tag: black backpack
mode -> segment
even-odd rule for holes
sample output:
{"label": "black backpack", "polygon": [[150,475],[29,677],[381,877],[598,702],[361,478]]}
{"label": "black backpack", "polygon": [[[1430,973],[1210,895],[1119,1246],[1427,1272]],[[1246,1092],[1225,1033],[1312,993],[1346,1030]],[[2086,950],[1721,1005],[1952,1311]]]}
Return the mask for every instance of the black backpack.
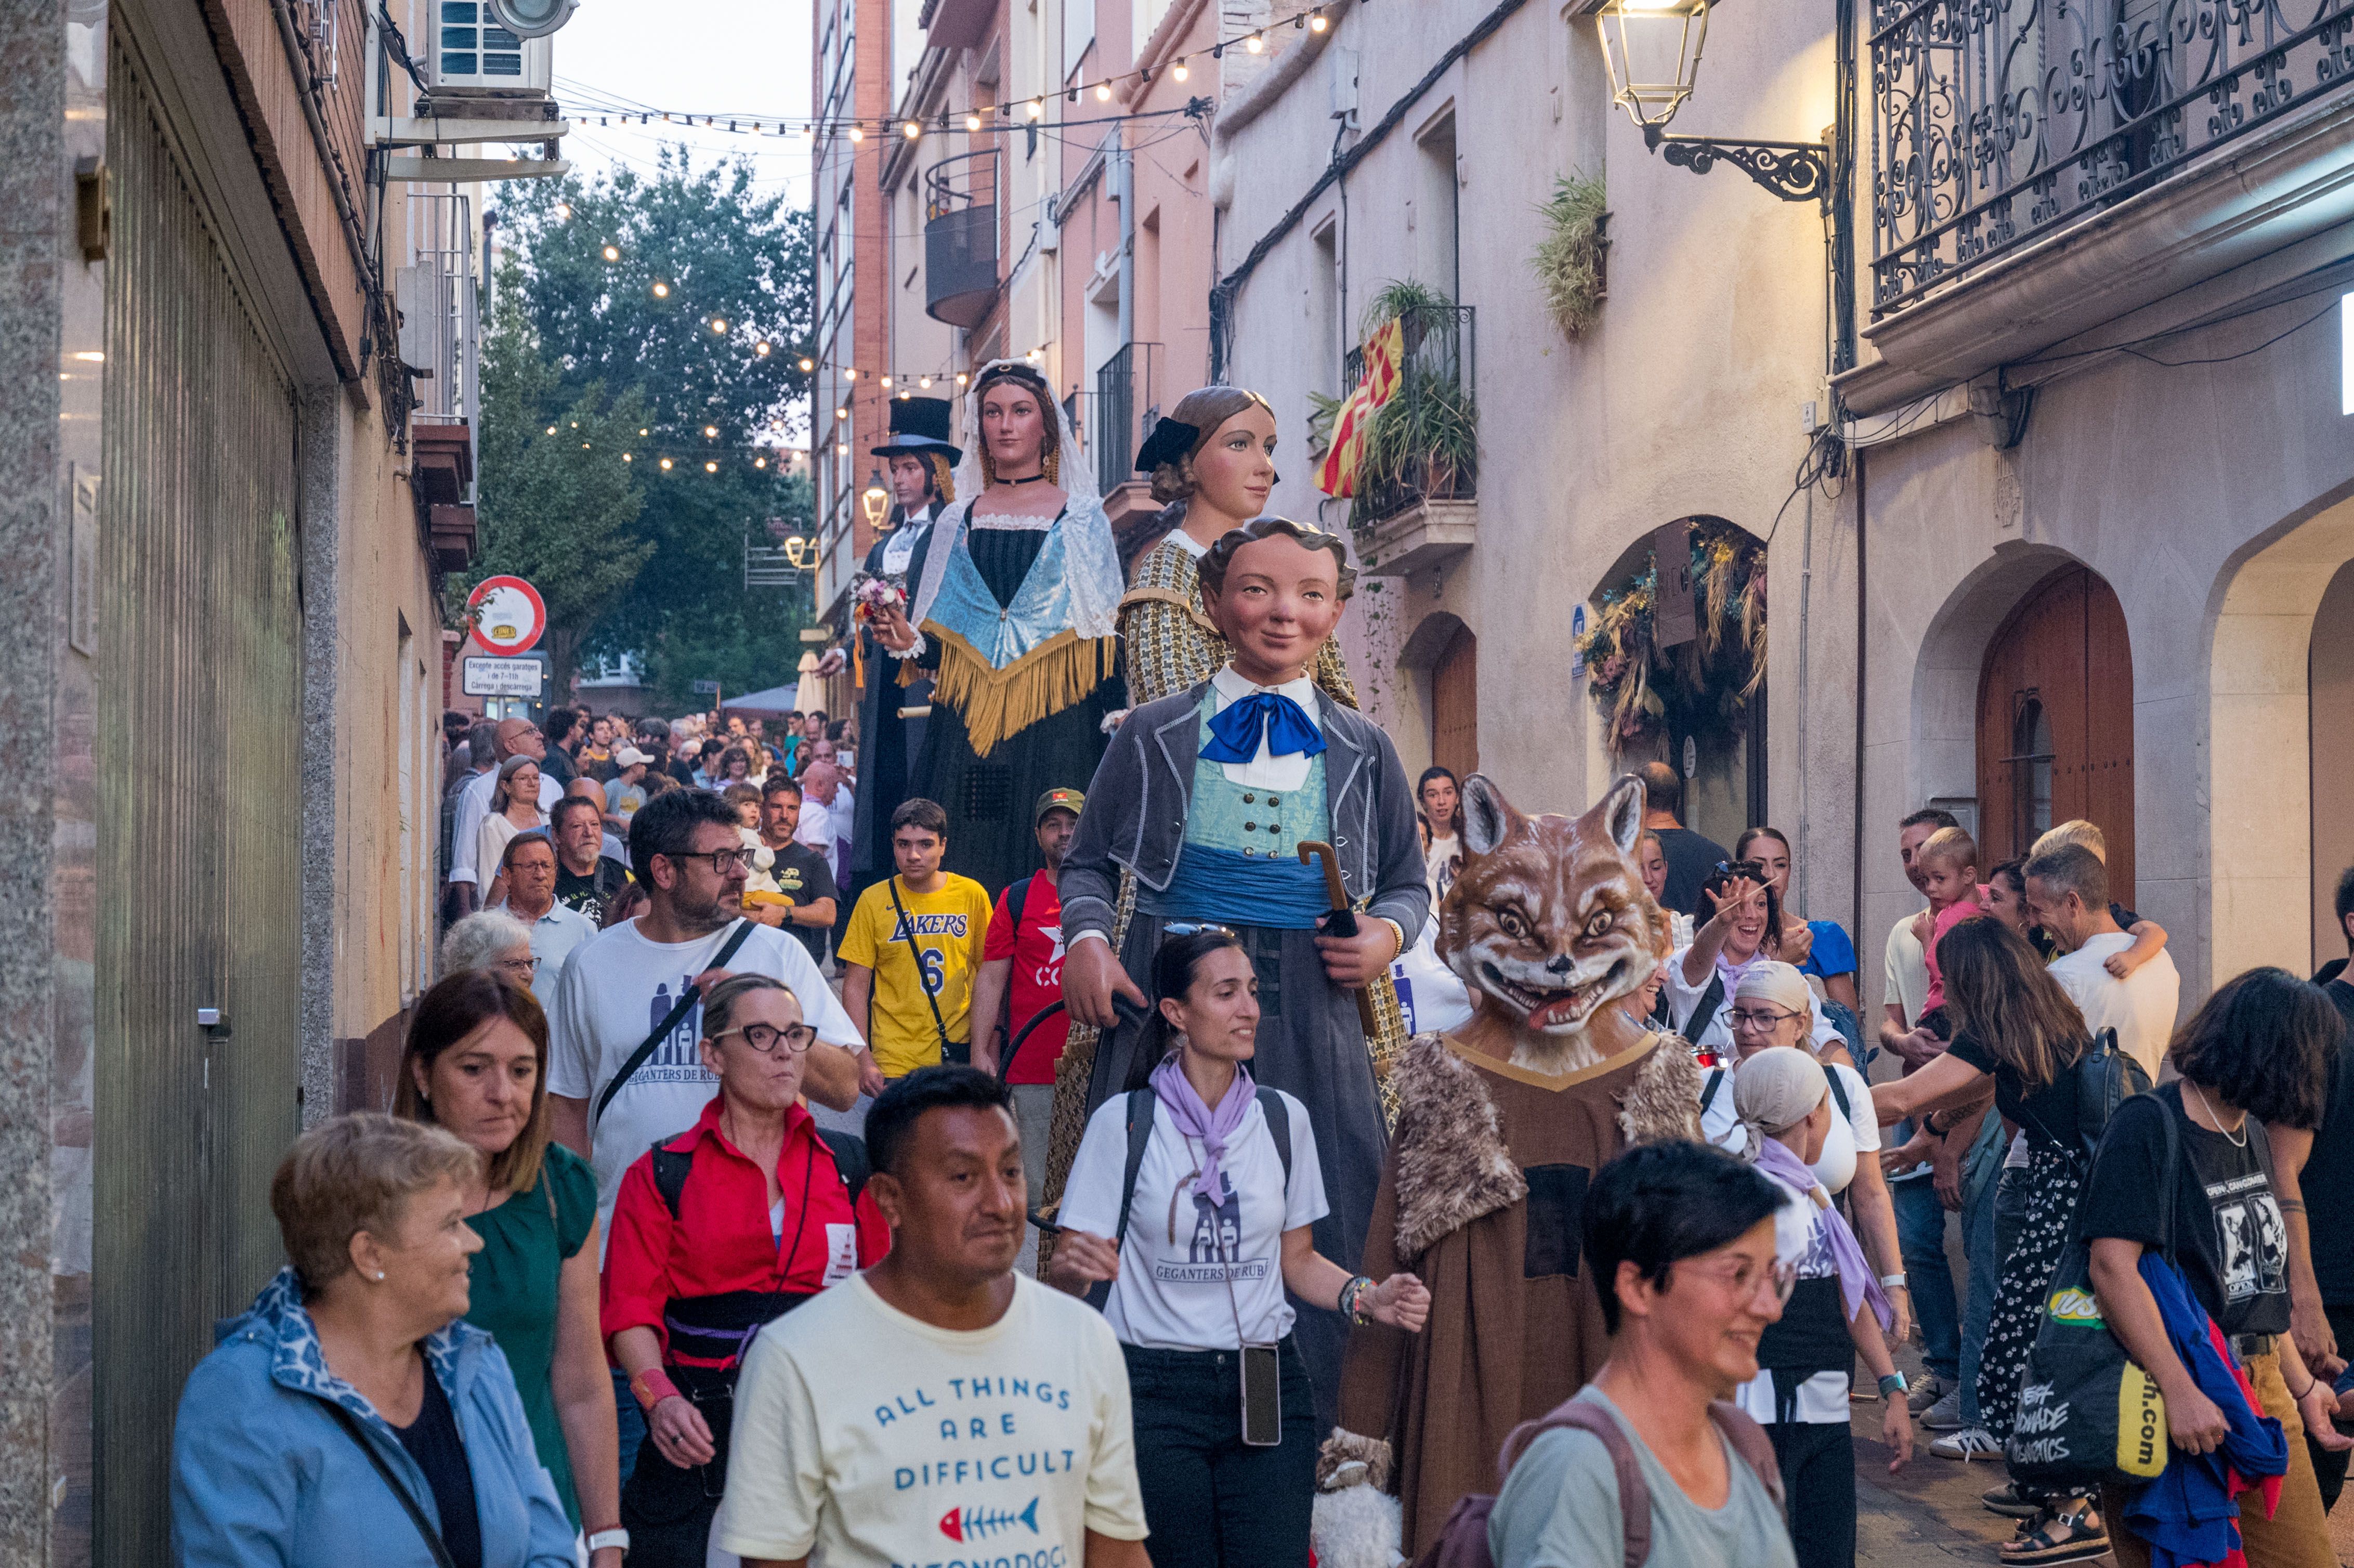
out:
{"label": "black backpack", "polygon": [[2070,1069],[2075,1080],[2077,1116],[2076,1138],[2085,1159],[2089,1161],[2119,1103],[2126,1097],[2147,1092],[2153,1087],[2149,1074],[2132,1057],[2122,1051],[2114,1028],[2103,1028]]}
{"label": "black backpack", "polygon": [[[864,1140],[854,1135],[821,1128],[813,1129],[828,1148],[854,1209],[871,1174],[871,1165]],[[680,1216],[681,1196],[693,1165],[693,1150],[674,1151],[665,1147],[679,1136],[673,1133],[652,1144],[651,1150],[653,1182],[674,1221]]]}

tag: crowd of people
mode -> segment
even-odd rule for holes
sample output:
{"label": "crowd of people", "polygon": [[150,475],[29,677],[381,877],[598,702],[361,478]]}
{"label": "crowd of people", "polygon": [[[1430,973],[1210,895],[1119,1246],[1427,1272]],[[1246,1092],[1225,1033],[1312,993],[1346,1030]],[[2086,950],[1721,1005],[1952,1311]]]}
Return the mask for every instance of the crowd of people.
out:
{"label": "crowd of people", "polygon": [[[1685,824],[1677,770],[1649,763],[1576,820],[1519,813],[1484,776],[1404,769],[1332,641],[1354,577],[1334,535],[1259,513],[1272,479],[1275,415],[1251,393],[1208,387],[1180,401],[1139,459],[1167,507],[1150,538],[1113,537],[1051,395],[1018,363],[974,377],[971,459],[947,441],[946,404],[894,408],[899,527],[868,560],[859,715],[617,721],[575,709],[451,728],[441,978],[414,1005],[392,1105],[314,1126],[284,1159],[270,1192],[288,1261],[189,1379],[174,1442],[175,1550],[184,1563],[378,1562],[487,1568],[796,1563],[1116,1568],[1260,1564],[1571,1568],[1648,1560],[1702,1568],[1833,1568],[1856,1559],[1860,1403],[1872,1459],[1998,1464],[1985,1506],[2019,1521],[1999,1561],[2325,1564],[2354,1417],[2354,1217],[2333,1198],[2354,1171],[2353,984],[2253,969],[2189,1008],[2163,927],[2115,903],[2099,827],[2062,822],[2020,859],[1985,867],[1963,822],[1932,808],[1897,824],[1896,853],[1923,905],[1887,930],[1879,1017],[1867,1017],[1855,934],[1801,913],[1798,850],[1762,822],[1721,846]],[[2137,1407],[2152,1425],[2137,1458],[2118,1426]],[[2354,948],[2354,872],[2337,899]]]}

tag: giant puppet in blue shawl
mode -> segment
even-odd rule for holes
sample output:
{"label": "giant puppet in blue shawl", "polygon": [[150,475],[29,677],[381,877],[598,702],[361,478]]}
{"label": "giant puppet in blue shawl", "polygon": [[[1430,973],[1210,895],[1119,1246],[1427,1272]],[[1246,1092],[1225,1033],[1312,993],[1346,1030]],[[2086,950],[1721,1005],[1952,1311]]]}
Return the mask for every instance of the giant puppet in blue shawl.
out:
{"label": "giant puppet in blue shawl", "polygon": [[889,617],[881,634],[911,684],[926,670],[937,678],[923,747],[909,773],[907,793],[938,800],[949,818],[946,867],[979,881],[992,894],[1043,865],[1027,817],[1032,804],[1047,789],[1085,787],[1106,749],[1105,719],[1126,705],[1114,620],[1124,588],[1113,538],[1092,473],[1044,376],[1023,361],[995,361],[976,375],[965,406],[966,453],[954,476],[959,501],[938,517],[909,563],[909,611]]}

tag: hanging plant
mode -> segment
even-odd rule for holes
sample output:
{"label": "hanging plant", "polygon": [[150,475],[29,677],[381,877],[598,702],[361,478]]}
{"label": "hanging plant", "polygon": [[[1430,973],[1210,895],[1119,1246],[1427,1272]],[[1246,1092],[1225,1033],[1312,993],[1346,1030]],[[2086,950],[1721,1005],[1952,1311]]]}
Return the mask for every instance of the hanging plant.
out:
{"label": "hanging plant", "polygon": [[1601,176],[1558,175],[1553,196],[1538,207],[1545,232],[1532,257],[1532,265],[1544,294],[1549,312],[1565,337],[1575,341],[1596,323],[1605,293],[1606,185]]}
{"label": "hanging plant", "polygon": [[[1370,499],[1389,493],[1447,500],[1473,493],[1479,453],[1477,408],[1462,374],[1461,321],[1453,302],[1443,293],[1411,279],[1388,281],[1369,303],[1361,324],[1361,341],[1369,341],[1393,320],[1404,323],[1402,358],[1395,389],[1367,420],[1356,481],[1358,495]],[[1370,518],[1379,508],[1359,507],[1352,519]]]}
{"label": "hanging plant", "polygon": [[1651,556],[1635,577],[1602,590],[1593,627],[1575,644],[1586,668],[1590,694],[1608,724],[1607,745],[1617,754],[1659,732],[1728,739],[1743,732],[1749,700],[1763,682],[1766,668],[1766,577],[1765,546],[1744,532],[1718,520],[1695,519],[1691,542],[1696,631],[1691,641],[1663,650],[1653,641],[1658,565]]}

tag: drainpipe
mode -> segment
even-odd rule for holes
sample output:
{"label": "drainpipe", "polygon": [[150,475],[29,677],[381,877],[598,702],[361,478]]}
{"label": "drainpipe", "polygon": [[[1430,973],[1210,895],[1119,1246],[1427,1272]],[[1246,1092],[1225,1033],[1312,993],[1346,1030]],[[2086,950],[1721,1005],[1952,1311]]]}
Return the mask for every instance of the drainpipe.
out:
{"label": "drainpipe", "polygon": [[[1112,134],[1116,142],[1112,159],[1115,196],[1120,208],[1119,295],[1117,334],[1123,351],[1134,343],[1135,332],[1135,201],[1132,152],[1125,145],[1124,127],[1115,125]],[[1131,362],[1130,376],[1136,368]]]}

